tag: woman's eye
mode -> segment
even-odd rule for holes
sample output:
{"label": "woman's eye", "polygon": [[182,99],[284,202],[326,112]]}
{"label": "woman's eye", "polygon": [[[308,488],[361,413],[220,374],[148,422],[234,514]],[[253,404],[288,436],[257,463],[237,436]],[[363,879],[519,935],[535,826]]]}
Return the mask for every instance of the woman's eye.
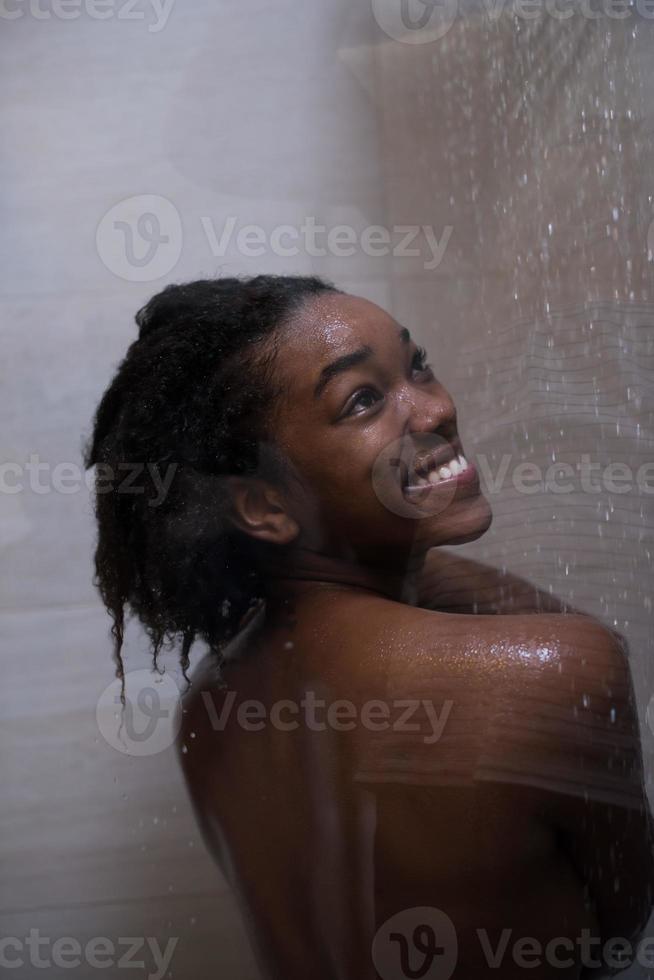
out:
{"label": "woman's eye", "polygon": [[424,347],[418,347],[413,355],[412,364],[412,372],[422,375],[421,380],[430,380],[434,378],[432,367],[426,361],[427,353]]}
{"label": "woman's eye", "polygon": [[371,388],[364,388],[357,392],[350,402],[345,413],[347,415],[360,414],[375,405],[382,397],[377,391]]}

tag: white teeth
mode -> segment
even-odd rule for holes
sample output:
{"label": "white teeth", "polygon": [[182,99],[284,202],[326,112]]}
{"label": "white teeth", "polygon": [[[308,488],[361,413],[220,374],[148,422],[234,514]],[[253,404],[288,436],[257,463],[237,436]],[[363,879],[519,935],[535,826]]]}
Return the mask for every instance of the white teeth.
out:
{"label": "white teeth", "polygon": [[442,480],[457,476],[464,472],[468,467],[468,463],[463,453],[455,457],[446,465],[441,466],[437,469],[430,470],[426,477],[416,474],[415,481],[412,485],[415,488],[422,488],[438,484]]}

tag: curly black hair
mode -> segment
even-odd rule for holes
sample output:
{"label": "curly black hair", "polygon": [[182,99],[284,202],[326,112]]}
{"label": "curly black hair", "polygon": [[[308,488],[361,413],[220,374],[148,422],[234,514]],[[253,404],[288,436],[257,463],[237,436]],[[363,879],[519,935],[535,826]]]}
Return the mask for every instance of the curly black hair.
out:
{"label": "curly black hair", "polygon": [[273,443],[270,426],[279,389],[273,368],[280,328],[313,296],[341,291],[318,276],[259,276],[195,281],[162,289],[135,316],[139,331],[100,402],[85,455],[86,468],[95,467],[95,511],[98,531],[94,580],[111,617],[116,669],[124,693],[123,643],[126,612],[138,617],[151,639],[154,667],[162,646],[180,644],[181,665],[185,676],[194,639],[202,638],[219,657],[250,611],[265,599],[253,541],[230,523],[224,475],[253,473],[262,463],[262,448]]}

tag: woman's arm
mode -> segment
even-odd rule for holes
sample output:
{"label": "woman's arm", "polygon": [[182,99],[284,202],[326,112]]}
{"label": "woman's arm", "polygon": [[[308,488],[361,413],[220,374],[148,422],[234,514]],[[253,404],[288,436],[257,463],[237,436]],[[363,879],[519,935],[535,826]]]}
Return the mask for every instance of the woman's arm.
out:
{"label": "woman's arm", "polygon": [[445,612],[471,614],[575,613],[582,614],[559,598],[543,591],[519,576],[467,558],[463,558],[438,548],[433,548],[428,553],[417,583],[417,605],[422,608]]}
{"label": "woman's arm", "polygon": [[[650,806],[645,792],[639,726],[626,646],[616,635],[590,622],[578,624],[571,619],[570,643],[562,645],[561,657],[550,677],[549,695],[555,698],[574,724],[566,741],[554,731],[549,751],[560,759],[562,771],[585,790],[583,796],[562,792],[553,796],[549,807],[563,847],[588,890],[596,912],[603,943],[622,938],[631,944],[631,957],[626,956],[626,966],[635,956],[637,944],[652,911],[654,896],[654,830]],[[586,965],[582,978],[609,976],[621,970],[604,962],[598,966]]]}

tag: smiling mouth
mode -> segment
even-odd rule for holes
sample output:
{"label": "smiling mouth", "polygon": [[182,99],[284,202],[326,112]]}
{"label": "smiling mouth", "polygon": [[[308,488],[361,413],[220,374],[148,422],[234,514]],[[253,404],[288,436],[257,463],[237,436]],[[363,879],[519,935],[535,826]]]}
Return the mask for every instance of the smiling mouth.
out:
{"label": "smiling mouth", "polygon": [[417,455],[413,462],[413,468],[411,474],[404,466],[402,476],[402,492],[410,496],[445,484],[449,485],[474,478],[476,471],[474,464],[469,463],[462,451],[450,444],[445,447],[439,447],[432,451]]}
{"label": "smiling mouth", "polygon": [[412,482],[405,485],[404,490],[420,489],[432,485],[436,485],[446,480],[448,480],[463,473],[469,466],[468,462],[463,454],[458,454],[450,459],[448,462],[437,467],[430,468],[426,476],[416,474]]}

